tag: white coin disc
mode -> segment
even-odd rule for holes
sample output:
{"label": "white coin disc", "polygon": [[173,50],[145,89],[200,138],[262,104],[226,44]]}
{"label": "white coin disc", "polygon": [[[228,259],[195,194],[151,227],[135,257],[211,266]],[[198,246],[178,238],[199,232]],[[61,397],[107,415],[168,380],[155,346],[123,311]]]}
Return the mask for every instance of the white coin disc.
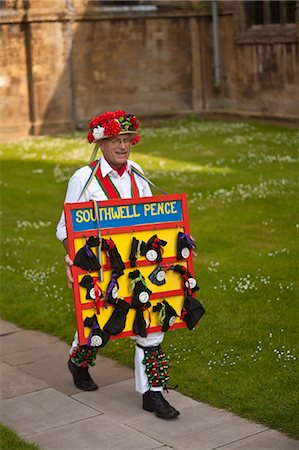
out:
{"label": "white coin disc", "polygon": [[144,304],[145,303],[149,300],[149,295],[146,291],[142,291],[139,295],[139,301]]}
{"label": "white coin disc", "polygon": [[185,284],[186,286],[187,287],[191,289],[195,288],[196,286],[196,280],[194,278],[190,277],[190,279],[189,277]]}
{"label": "white coin disc", "polygon": [[91,298],[94,300],[96,299],[95,291],[93,287],[90,291],[90,293],[89,293]]}
{"label": "white coin disc", "polygon": [[190,251],[188,247],[184,247],[181,251],[181,254],[183,258],[187,259],[189,256],[190,255]]}
{"label": "white coin disc", "polygon": [[162,270],[158,272],[156,276],[157,281],[161,282],[162,281],[164,280],[166,275],[165,271]]}
{"label": "white coin disc", "polygon": [[95,347],[99,347],[102,343],[103,342],[102,338],[98,335],[94,335],[96,336],[92,336],[91,341],[91,346]]}
{"label": "white coin disc", "polygon": [[116,299],[118,295],[118,291],[116,286],[114,286],[111,293],[112,297],[112,298]]}
{"label": "white coin disc", "polygon": [[176,317],[177,316],[172,316],[169,320],[169,326],[171,326],[175,323]]}
{"label": "white coin disc", "polygon": [[158,256],[157,252],[154,250],[152,249],[147,251],[145,256],[148,261],[152,262],[156,260]]}

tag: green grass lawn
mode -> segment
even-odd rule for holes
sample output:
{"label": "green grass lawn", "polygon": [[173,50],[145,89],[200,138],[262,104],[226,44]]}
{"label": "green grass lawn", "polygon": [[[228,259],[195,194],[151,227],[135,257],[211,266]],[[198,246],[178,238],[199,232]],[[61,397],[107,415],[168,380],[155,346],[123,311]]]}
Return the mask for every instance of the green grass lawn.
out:
{"label": "green grass lawn", "polygon": [[[201,288],[199,298],[207,311],[200,324],[194,331],[178,330],[166,333],[164,348],[170,357],[171,385],[178,384],[181,392],[196,399],[228,410],[299,438],[298,403],[298,270],[298,162],[299,132],[293,129],[264,124],[210,121],[189,118],[175,121],[153,123],[143,127],[142,142],[132,150],[132,159],[141,164],[147,174],[156,184],[169,193],[187,192],[192,235],[196,239],[198,256],[195,261],[196,278]],[[72,295],[66,284],[63,246],[55,238],[55,228],[61,212],[67,181],[74,170],[87,162],[92,150],[82,134],[30,139],[2,145],[2,256],[2,288],[1,317],[24,327],[50,333],[70,342],[75,326]],[[133,365],[133,342],[122,339],[108,343],[102,353],[124,364]]]}
{"label": "green grass lawn", "polygon": [[37,450],[41,449],[36,444],[30,443],[27,442],[22,439],[13,431],[7,427],[0,424],[0,448],[3,450]]}

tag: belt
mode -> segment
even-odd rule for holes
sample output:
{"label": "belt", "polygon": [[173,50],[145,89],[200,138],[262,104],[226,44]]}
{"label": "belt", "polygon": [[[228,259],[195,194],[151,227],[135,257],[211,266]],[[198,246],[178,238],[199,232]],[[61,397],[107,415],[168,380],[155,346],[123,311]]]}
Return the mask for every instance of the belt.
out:
{"label": "belt", "polygon": [[147,346],[149,347],[143,346],[137,343],[136,346],[146,351],[150,352],[154,352],[161,349],[161,345],[159,344],[155,346]]}

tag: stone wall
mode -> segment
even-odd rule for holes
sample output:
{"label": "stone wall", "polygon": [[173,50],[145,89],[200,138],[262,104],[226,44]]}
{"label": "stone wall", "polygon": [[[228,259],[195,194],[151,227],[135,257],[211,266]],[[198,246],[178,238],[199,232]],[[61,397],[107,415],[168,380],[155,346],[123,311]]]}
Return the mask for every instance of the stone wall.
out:
{"label": "stone wall", "polygon": [[0,28],[0,122],[0,130],[9,132],[18,129],[21,133],[26,132],[30,129],[30,119],[27,75],[27,63],[24,34],[20,20],[14,23],[2,25]]}
{"label": "stone wall", "polygon": [[192,82],[191,75],[190,41],[188,21],[184,18],[175,17],[167,19],[159,18],[152,20],[141,18],[137,20],[128,19],[108,20],[97,22],[84,21],[76,24],[74,32],[74,41],[73,64],[75,69],[74,76],[74,85],[78,117],[83,121],[96,114],[99,110],[119,108],[123,105],[126,109],[148,114],[163,113],[170,113],[174,111],[190,110],[192,108],[191,97]]}
{"label": "stone wall", "polygon": [[151,115],[226,113],[242,114],[289,119],[298,119],[298,22],[266,36],[256,31],[252,34],[246,30],[242,2],[218,2],[221,75],[219,86],[215,86],[214,72],[212,19],[210,2],[139,2],[143,9],[108,8],[95,1],[81,0],[6,0],[0,9],[0,98],[0,129],[2,133],[38,134],[70,131],[83,126],[95,115],[105,110],[123,108],[142,116]]}

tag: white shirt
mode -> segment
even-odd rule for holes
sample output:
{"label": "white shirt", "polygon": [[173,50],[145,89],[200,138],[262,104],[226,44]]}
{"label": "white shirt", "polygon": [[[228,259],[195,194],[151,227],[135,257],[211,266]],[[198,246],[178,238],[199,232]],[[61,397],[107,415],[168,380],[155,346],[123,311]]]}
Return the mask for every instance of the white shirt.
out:
{"label": "white shirt", "polygon": [[[64,203],[73,203],[84,202],[92,200],[97,200],[102,201],[107,200],[107,196],[103,190],[95,177],[94,178],[79,201],[79,198],[87,181],[88,180],[92,170],[89,166],[84,166],[76,171],[70,179],[68,185]],[[131,198],[131,179],[130,174],[132,165],[142,172],[141,167],[135,162],[128,160],[126,170],[121,176],[111,167],[103,156],[100,159],[100,169],[104,178],[108,173],[110,177],[122,198]],[[134,174],[140,197],[146,197],[153,196],[148,183],[139,176]],[[63,212],[57,226],[56,233],[57,238],[62,241],[67,238],[64,210]]]}

